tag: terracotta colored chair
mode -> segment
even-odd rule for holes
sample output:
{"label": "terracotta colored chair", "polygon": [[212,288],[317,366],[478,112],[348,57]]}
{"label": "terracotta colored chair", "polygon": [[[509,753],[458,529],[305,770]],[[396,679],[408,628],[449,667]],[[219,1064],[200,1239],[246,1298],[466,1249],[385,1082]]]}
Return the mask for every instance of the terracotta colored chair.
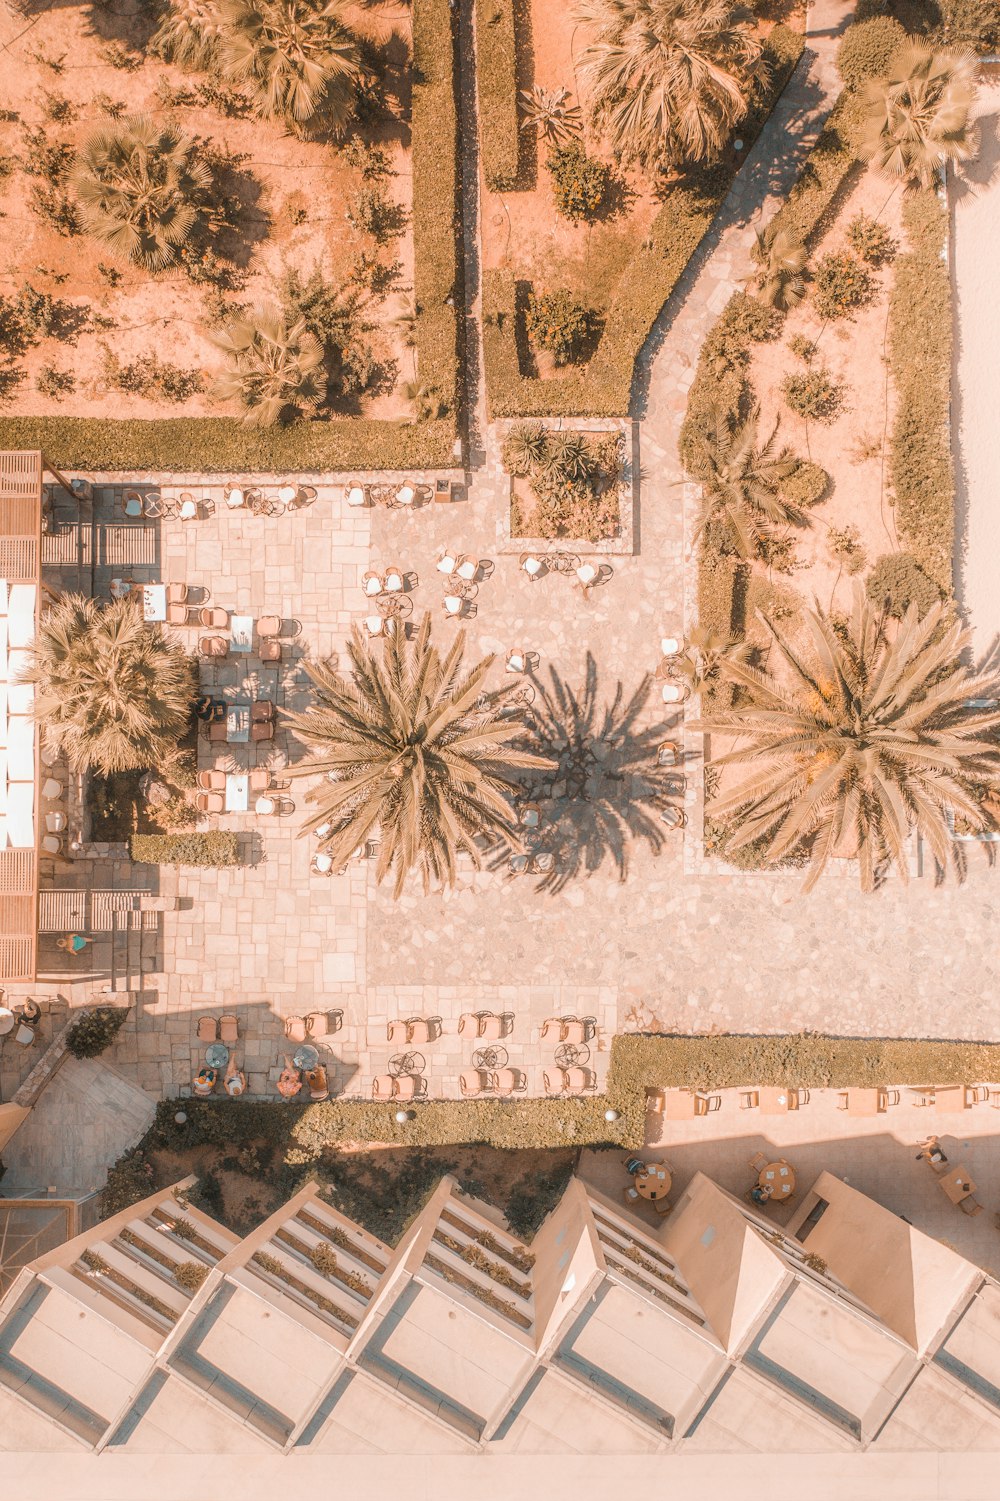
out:
{"label": "terracotta colored chair", "polygon": [[478,1034],[480,1038],[489,1041],[498,1041],[503,1038],[506,1032],[505,1020],[504,1016],[488,1015],[478,1017],[479,1027]]}
{"label": "terracotta colored chair", "polygon": [[492,1088],[498,1093],[504,1095],[522,1091],[526,1089],[527,1081],[526,1076],[521,1070],[506,1067],[497,1070],[494,1074],[492,1080]]}
{"label": "terracotta colored chair", "polygon": [[309,1013],[305,1019],[308,1036],[312,1042],[322,1042],[329,1036],[339,1031],[343,1021],[343,1013],[339,1009],[332,1012],[322,1011]]}
{"label": "terracotta colored chair", "polygon": [[219,1040],[230,1047],[238,1041],[238,1017],[232,1013],[221,1015],[219,1022]]}
{"label": "terracotta colored chair", "polygon": [[208,629],[224,629],[229,627],[229,612],[219,607],[204,607],[199,610],[199,620],[202,626]]}
{"label": "terracotta colored chair", "polygon": [[272,616],[260,617],[256,624],[257,633],[260,638],[276,637],[280,635],[282,623],[281,617]]}
{"label": "terracotta colored chair", "polygon": [[558,1042],[562,1040],[562,1029],[564,1024],[560,1018],[549,1018],[543,1024],[541,1030],[541,1040],[548,1040],[554,1042]]}
{"label": "terracotta colored chair", "polygon": [[422,1018],[412,1018],[405,1023],[406,1031],[406,1041],[410,1044],[426,1044],[432,1041],[436,1035],[435,1030],[431,1022]]}
{"label": "terracotta colored chair", "polygon": [[206,814],[219,814],[225,811],[225,799],[222,793],[216,792],[199,792],[196,796],[195,803],[199,812]]}
{"label": "terracotta colored chair", "polygon": [[398,1080],[390,1075],[380,1075],[373,1078],[372,1094],[374,1100],[390,1100],[398,1096]]}
{"label": "terracotta colored chair", "polygon": [[250,715],[251,723],[258,722],[270,722],[274,720],[276,712],[276,706],[273,700],[267,699],[257,699],[250,704]]}
{"label": "terracotta colored chair", "polygon": [[182,604],[168,603],[166,607],[165,620],[167,624],[177,626],[186,626],[188,623],[188,611],[186,606]]}
{"label": "terracotta colored chair", "polygon": [[403,1020],[392,1020],[387,1025],[387,1040],[390,1044],[407,1043],[409,1040],[407,1023]]}
{"label": "terracotta colored chair", "polygon": [[597,1089],[597,1077],[594,1070],[582,1067],[571,1067],[565,1070],[566,1084],[569,1093],[577,1094]]}
{"label": "terracotta colored chair", "polygon": [[571,1018],[563,1021],[562,1028],[561,1041],[583,1046],[591,1041],[595,1033],[595,1026],[591,1018],[579,1019]]}
{"label": "terracotta colored chair", "polygon": [[260,642],[258,652],[259,659],[263,662],[280,662],[282,658],[282,649],[279,641],[272,638]]}
{"label": "terracotta colored chair", "polygon": [[458,1035],[476,1038],[480,1037],[479,1024],[479,1019],[474,1013],[463,1013],[460,1018],[458,1030]]}
{"label": "terracotta colored chair", "polygon": [[199,1042],[210,1044],[218,1040],[218,1023],[214,1017],[201,1016],[197,1025],[197,1038]]}
{"label": "terracotta colored chair", "polygon": [[567,1089],[566,1071],[560,1068],[543,1069],[543,1085],[547,1096],[557,1096],[563,1094]]}
{"label": "terracotta colored chair", "polygon": [[250,791],[256,793],[266,792],[271,787],[271,772],[266,768],[255,768],[249,772],[248,785]]}
{"label": "terracotta colored chair", "polygon": [[305,1043],[307,1035],[307,1029],[305,1019],[298,1016],[286,1017],[284,1026],[285,1034],[289,1041],[296,1043]]}
{"label": "terracotta colored chair", "polygon": [[227,727],[225,719],[220,720],[214,720],[205,727],[205,734],[210,744],[223,744],[227,743]]}
{"label": "terracotta colored chair", "polygon": [[425,1092],[425,1082],[423,1078],[415,1075],[402,1075],[395,1079],[396,1088],[394,1092],[395,1097],[402,1100],[414,1099]]}
{"label": "terracotta colored chair", "polygon": [[197,784],[200,790],[208,792],[224,791],[226,786],[226,774],[220,770],[204,770],[197,773]]}
{"label": "terracotta colored chair", "polygon": [[229,642],[221,636],[200,637],[199,644],[199,652],[203,657],[208,658],[222,659],[227,657],[229,652]]}
{"label": "terracotta colored chair", "polygon": [[179,604],[186,604],[189,591],[186,583],[168,583],[166,586],[166,598],[168,603]]}
{"label": "terracotta colored chair", "polygon": [[252,744],[271,740],[274,736],[275,728],[273,721],[252,721],[250,727],[250,738]]}
{"label": "terracotta colored chair", "polygon": [[464,1097],[472,1097],[480,1095],[490,1088],[490,1076],[486,1070],[476,1069],[470,1069],[461,1071],[459,1078],[461,1092]]}

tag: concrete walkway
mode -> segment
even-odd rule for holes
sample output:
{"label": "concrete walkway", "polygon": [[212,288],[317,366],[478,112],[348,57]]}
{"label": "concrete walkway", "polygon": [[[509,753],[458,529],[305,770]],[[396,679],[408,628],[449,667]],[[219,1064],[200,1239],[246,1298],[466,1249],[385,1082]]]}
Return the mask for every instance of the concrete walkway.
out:
{"label": "concrete walkway", "polygon": [[1000,405],[1000,290],[997,278],[997,246],[1000,241],[1000,81],[982,87],[977,106],[982,143],[979,159],[962,172],[960,180],[952,179],[953,216],[952,261],[956,324],[956,358],[953,402],[958,536],[965,544],[956,554],[955,581],[958,599],[975,631],[976,655],[985,654],[1000,636],[1000,494]]}

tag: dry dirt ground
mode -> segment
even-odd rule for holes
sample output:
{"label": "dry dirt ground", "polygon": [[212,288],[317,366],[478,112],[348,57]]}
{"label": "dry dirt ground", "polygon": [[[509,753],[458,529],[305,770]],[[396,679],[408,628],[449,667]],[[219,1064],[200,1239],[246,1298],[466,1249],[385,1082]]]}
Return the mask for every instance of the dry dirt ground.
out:
{"label": "dry dirt ground", "polygon": [[[70,304],[68,319],[80,326],[68,339],[46,338],[17,361],[25,375],[2,403],[5,413],[109,415],[143,418],[226,414],[207,392],[220,356],[208,339],[207,290],[174,268],[154,276],[118,262],[105,245],[84,235],[63,236],[31,209],[30,194],[44,180],[18,168],[29,153],[24,131],[43,127],[48,141],[75,147],[94,129],[110,123],[110,113],[148,112],[157,120],[174,119],[184,131],[241,160],[227,176],[226,186],[241,202],[238,233],[221,242],[246,280],[230,300],[246,304],[273,297],[275,281],[287,266],[307,275],[317,263],[336,284],[344,280],[362,252],[375,253],[375,243],[344,219],[349,199],[362,177],[332,145],[298,140],[277,123],[227,116],[214,107],[186,104],[165,109],[156,87],[195,89],[207,77],[166,64],[144,51],[153,30],[152,11],[130,2],[119,9],[77,6],[46,9],[27,22],[6,8],[0,14],[0,164],[7,168],[0,181],[3,241],[0,253],[0,293],[11,296],[26,282]],[[402,209],[406,230],[378,253],[385,264],[398,260],[398,291],[370,309],[376,355],[399,376],[386,392],[361,402],[366,416],[395,417],[409,410],[399,388],[411,375],[411,356],[392,320],[406,288],[412,288],[411,176],[409,142],[409,12],[358,6],[348,19],[357,32],[380,44],[392,39],[385,93],[396,119],[353,134],[388,148],[394,171],[386,192]],[[125,365],[155,359],[205,376],[205,390],[179,402],[114,393],[111,404],[101,370],[104,345]],[[40,394],[35,384],[44,366],[73,374],[76,389],[60,398]]]}

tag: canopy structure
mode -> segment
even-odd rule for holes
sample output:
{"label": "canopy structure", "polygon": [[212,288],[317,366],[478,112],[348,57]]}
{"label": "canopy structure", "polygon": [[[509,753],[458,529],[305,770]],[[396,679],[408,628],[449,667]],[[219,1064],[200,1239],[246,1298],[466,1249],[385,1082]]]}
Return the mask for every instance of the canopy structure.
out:
{"label": "canopy structure", "polygon": [[19,682],[37,626],[41,600],[42,475],[48,470],[65,486],[65,479],[48,465],[40,451],[4,451],[0,453],[0,982],[32,982],[36,976],[39,839],[39,745],[31,686]]}

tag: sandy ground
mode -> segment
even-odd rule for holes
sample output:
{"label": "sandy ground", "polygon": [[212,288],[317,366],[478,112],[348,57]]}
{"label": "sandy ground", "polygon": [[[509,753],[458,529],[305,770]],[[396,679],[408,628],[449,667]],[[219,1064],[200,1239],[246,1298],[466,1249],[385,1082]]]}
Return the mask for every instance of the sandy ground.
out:
{"label": "sandy ground", "polygon": [[1000,243],[1000,72],[994,69],[989,85],[983,86],[978,104],[982,142],[981,155],[953,188],[953,230],[952,259],[956,315],[956,376],[953,401],[957,463],[958,536],[965,539],[956,556],[956,591],[974,629],[976,654],[985,653],[1000,635],[1000,380],[1000,285],[997,254]]}

